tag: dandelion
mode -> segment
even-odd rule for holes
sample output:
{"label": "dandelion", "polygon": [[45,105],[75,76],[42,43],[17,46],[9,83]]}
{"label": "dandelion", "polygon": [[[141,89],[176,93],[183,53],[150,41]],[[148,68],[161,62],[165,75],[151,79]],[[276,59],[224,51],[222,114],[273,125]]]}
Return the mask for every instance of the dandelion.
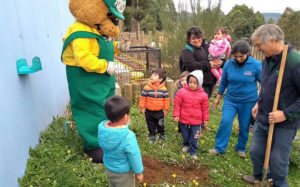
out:
{"label": "dandelion", "polygon": [[178,127],[173,128],[176,130],[174,131],[178,131]]}
{"label": "dandelion", "polygon": [[200,140],[201,144],[204,144],[204,140]]}
{"label": "dandelion", "polygon": [[67,153],[68,154],[72,153],[71,152],[68,148]]}
{"label": "dandelion", "polygon": [[200,184],[195,180],[193,180],[194,185],[197,186]]}
{"label": "dandelion", "polygon": [[181,157],[183,159],[185,159],[185,155],[183,153]]}
{"label": "dandelion", "polygon": [[72,171],[75,172],[76,172],[76,168],[72,168]]}
{"label": "dandelion", "polygon": [[144,187],[148,186],[147,185],[145,181],[143,185]]}
{"label": "dandelion", "polygon": [[175,178],[176,178],[176,174],[172,174],[172,177]]}
{"label": "dandelion", "polygon": [[92,158],[87,159],[91,162],[92,160]]}

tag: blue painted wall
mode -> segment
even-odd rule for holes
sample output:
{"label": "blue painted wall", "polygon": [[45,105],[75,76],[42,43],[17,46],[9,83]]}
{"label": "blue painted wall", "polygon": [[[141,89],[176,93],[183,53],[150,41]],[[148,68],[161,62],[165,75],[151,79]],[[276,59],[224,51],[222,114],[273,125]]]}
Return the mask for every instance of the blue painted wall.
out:
{"label": "blue painted wall", "polygon": [[[23,176],[29,154],[29,147],[35,147],[38,143],[39,136],[41,131],[46,129],[48,124],[52,122],[53,116],[63,115],[69,100],[68,90],[65,73],[65,66],[61,63],[60,58],[62,46],[62,38],[68,27],[74,20],[68,9],[68,0],[0,0],[0,186],[7,187],[11,187],[18,186],[17,178]],[[18,76],[16,68],[16,60],[20,58],[26,58],[28,63],[31,65],[31,59],[36,56],[40,57],[43,70],[32,74]]]}

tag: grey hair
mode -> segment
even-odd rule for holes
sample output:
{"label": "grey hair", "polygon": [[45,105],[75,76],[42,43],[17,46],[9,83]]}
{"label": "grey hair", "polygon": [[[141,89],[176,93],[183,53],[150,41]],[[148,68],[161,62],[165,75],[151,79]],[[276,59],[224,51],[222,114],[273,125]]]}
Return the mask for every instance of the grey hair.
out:
{"label": "grey hair", "polygon": [[253,40],[256,38],[260,40],[260,41],[264,43],[267,43],[272,40],[278,41],[276,42],[284,41],[284,33],[279,26],[278,26],[274,24],[265,24],[267,25],[263,25],[257,28],[252,35],[251,38]]}

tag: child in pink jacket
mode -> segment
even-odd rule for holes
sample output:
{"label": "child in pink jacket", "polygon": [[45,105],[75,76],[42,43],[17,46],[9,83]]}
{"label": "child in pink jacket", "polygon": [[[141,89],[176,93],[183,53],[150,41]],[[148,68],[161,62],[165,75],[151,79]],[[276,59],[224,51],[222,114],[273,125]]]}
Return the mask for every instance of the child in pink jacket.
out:
{"label": "child in pink jacket", "polygon": [[[210,42],[209,47],[209,60],[213,60],[229,58],[231,53],[231,48],[230,43],[231,39],[229,34],[228,36],[227,27],[217,27],[215,30],[214,35],[214,39]],[[217,78],[217,84],[219,85],[221,80],[222,74],[222,70],[219,66],[219,68],[211,68],[211,71],[213,75]]]}
{"label": "child in pink jacket", "polygon": [[192,72],[187,76],[187,84],[181,89],[177,92],[174,103],[174,108],[173,112],[174,122],[179,122],[182,136],[183,140],[183,145],[182,152],[189,152],[192,159],[197,159],[198,140],[200,136],[201,125],[204,121],[204,125],[207,125],[209,118],[209,102],[208,95],[204,91],[202,87],[203,79],[203,74],[201,70],[196,70]]}

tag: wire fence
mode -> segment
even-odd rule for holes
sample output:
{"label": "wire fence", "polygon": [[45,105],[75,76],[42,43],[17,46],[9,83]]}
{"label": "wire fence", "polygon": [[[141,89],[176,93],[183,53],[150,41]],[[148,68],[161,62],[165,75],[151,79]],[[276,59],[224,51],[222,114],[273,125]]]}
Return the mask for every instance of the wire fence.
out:
{"label": "wire fence", "polygon": [[135,47],[130,47],[130,50],[122,52],[122,53],[115,57],[116,69],[116,81],[117,81],[119,85],[127,84],[131,82],[135,82],[144,81],[146,77],[148,77],[151,73],[152,69],[161,67],[161,51],[159,48],[155,48],[146,46],[133,46]]}

